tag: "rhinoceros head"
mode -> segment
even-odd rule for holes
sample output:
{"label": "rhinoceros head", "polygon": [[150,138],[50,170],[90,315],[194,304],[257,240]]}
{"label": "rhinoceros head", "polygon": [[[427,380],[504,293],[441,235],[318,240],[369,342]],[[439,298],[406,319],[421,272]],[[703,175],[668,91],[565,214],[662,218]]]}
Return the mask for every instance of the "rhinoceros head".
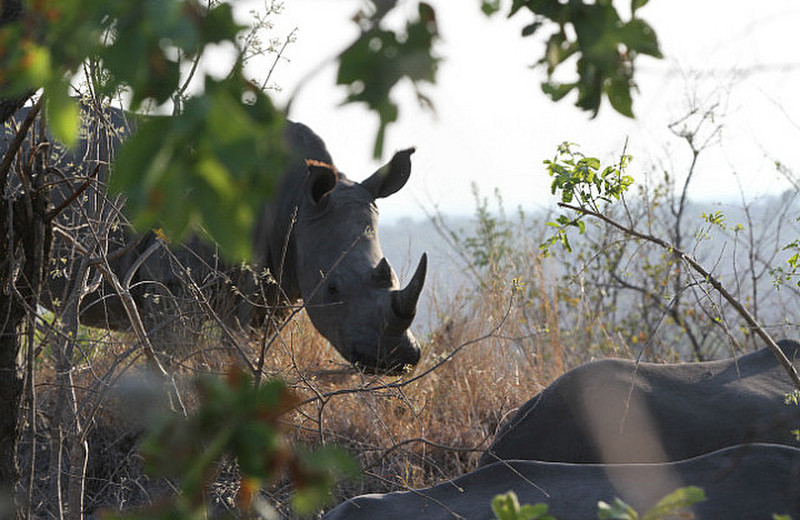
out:
{"label": "rhinoceros head", "polygon": [[405,185],[410,173],[410,157],[414,149],[397,152],[391,161],[361,183],[351,181],[331,165],[316,161],[306,160],[308,172],[298,210],[295,239],[298,285],[308,313],[314,325],[348,361],[366,370],[396,373],[408,365],[416,365],[420,358],[420,348],[409,328],[415,315],[417,302],[424,283],[427,261],[424,254],[411,280],[405,288],[400,287],[397,276],[382,253],[378,238],[376,199],[393,194]]}

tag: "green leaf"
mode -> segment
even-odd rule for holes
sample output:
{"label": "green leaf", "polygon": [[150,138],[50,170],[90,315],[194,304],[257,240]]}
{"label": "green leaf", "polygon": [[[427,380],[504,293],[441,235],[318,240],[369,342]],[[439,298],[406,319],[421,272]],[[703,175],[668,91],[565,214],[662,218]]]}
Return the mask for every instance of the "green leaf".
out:
{"label": "green leaf", "polygon": [[237,34],[245,27],[236,23],[234,18],[232,5],[227,3],[220,3],[214,7],[202,18],[201,37],[204,43],[217,43],[223,41],[230,40],[232,36]]}
{"label": "green leaf", "polygon": [[564,14],[569,12],[570,6],[563,4],[557,0],[513,0],[512,7],[509,16],[514,15],[517,11],[523,7],[527,8],[536,15],[540,15],[557,22],[564,19]]}
{"label": "green leaf", "polygon": [[50,128],[55,138],[69,148],[75,147],[78,139],[80,126],[80,111],[75,100],[69,96],[64,84],[60,82],[52,85],[47,91],[49,95],[47,107],[47,112]]}
{"label": "green leaf", "polygon": [[533,505],[528,504],[520,506],[517,495],[514,491],[510,491],[505,494],[496,495],[493,499],[491,505],[492,510],[497,520],[554,520],[552,516],[548,514],[549,505],[540,503]]}
{"label": "green leaf", "polygon": [[440,59],[434,55],[433,44],[438,38],[435,11],[428,3],[420,2],[418,12],[418,19],[407,22],[404,35],[383,29],[377,24],[362,33],[360,37],[339,56],[339,67],[337,75],[337,84],[346,86],[350,91],[344,103],[364,103],[379,116],[380,121],[373,155],[378,158],[382,153],[385,131],[388,125],[397,119],[398,107],[391,99],[392,90],[402,79],[408,79],[417,90],[423,82],[434,83]]}
{"label": "green leaf", "polygon": [[645,513],[641,520],[659,520],[677,515],[682,510],[702,501],[706,499],[705,494],[701,488],[694,486],[688,486],[676,490],[663,498],[652,508]]}
{"label": "green leaf", "polygon": [[52,71],[53,66],[50,53],[47,48],[31,43],[26,47],[23,65],[24,75],[29,85],[42,85],[48,82],[51,78]]}
{"label": "green leaf", "polygon": [[542,22],[539,20],[527,25],[522,29],[521,34],[524,37],[532,36],[541,26]]}
{"label": "green leaf", "polygon": [[625,44],[630,51],[648,55],[657,58],[662,58],[663,56],[660,50],[658,40],[655,32],[649,24],[641,19],[633,19],[627,23],[619,30],[621,42]]}
{"label": "green leaf", "polygon": [[499,11],[500,7],[500,0],[482,0],[481,5],[481,9],[483,13],[487,16],[491,16],[495,14]]}
{"label": "green leaf", "polygon": [[635,13],[639,8],[643,7],[647,4],[649,0],[631,0],[631,10],[635,15]]}
{"label": "green leaf", "polygon": [[631,85],[626,78],[617,77],[612,79],[606,89],[606,94],[613,108],[619,113],[633,119],[634,115],[632,109],[632,99],[630,91]]}
{"label": "green leaf", "polygon": [[619,498],[615,498],[612,504],[609,504],[603,501],[598,501],[598,519],[603,520],[639,520],[639,515],[634,509]]}
{"label": "green leaf", "polygon": [[519,504],[517,496],[513,491],[510,491],[504,495],[498,495],[493,498],[491,505],[492,511],[498,520],[515,520],[517,517],[517,512],[519,509]]}
{"label": "green leaf", "polygon": [[575,83],[565,84],[561,84],[547,81],[542,83],[541,88],[544,93],[551,97],[552,101],[559,101],[577,86]]}

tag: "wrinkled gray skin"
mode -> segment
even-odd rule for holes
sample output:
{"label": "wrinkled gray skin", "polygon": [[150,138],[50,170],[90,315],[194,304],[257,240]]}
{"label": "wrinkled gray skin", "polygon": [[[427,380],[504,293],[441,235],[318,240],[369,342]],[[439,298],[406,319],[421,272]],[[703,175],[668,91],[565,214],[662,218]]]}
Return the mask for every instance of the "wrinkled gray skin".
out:
{"label": "wrinkled gray skin", "polygon": [[[516,459],[583,463],[657,462],[681,460],[733,445],[757,442],[799,446],[791,431],[800,426],[800,407],[785,405],[784,398],[793,388],[791,380],[769,349],[764,349],[729,360],[676,364],[636,363],[629,360],[609,359],[588,363],[566,373],[528,402],[501,428],[492,444],[481,458],[481,465]],[[800,344],[789,339],[777,343],[796,367],[800,367]]]}
{"label": "wrinkled gray skin", "polygon": [[[364,368],[382,371],[395,371],[405,365],[416,365],[420,357],[419,347],[409,328],[416,312],[416,303],[424,282],[427,260],[424,254],[407,288],[401,290],[396,275],[384,257],[378,240],[376,199],[392,195],[404,186],[409,177],[411,149],[396,153],[390,162],[361,183],[352,181],[332,167],[332,160],[321,139],[304,125],[291,123],[285,131],[290,148],[299,154],[287,175],[283,178],[275,208],[266,212],[258,231],[257,250],[266,252],[266,257],[260,260],[274,272],[280,272],[285,238],[295,206],[297,215],[286,253],[281,287],[289,302],[301,298],[314,325],[348,361]],[[310,159],[324,164],[305,164]],[[259,238],[267,240],[266,247],[262,247]]]}
{"label": "wrinkled gray skin", "polygon": [[[152,338],[159,338],[158,331],[183,326],[195,318],[188,309],[195,298],[187,289],[188,276],[200,287],[214,310],[231,327],[263,326],[267,315],[273,316],[274,307],[303,300],[314,325],[348,361],[365,370],[394,373],[420,361],[420,348],[410,329],[426,273],[425,254],[407,287],[401,290],[396,275],[383,256],[378,240],[376,199],[391,195],[404,186],[410,174],[411,149],[398,152],[391,161],[363,182],[353,182],[337,171],[322,140],[305,125],[288,121],[284,135],[292,158],[278,185],[277,197],[265,206],[253,237],[255,262],[251,270],[228,266],[213,248],[194,236],[182,247],[158,248],[141,265],[131,280],[131,291]],[[120,200],[108,198],[104,187],[107,160],[133,125],[120,110],[89,118],[86,137],[75,152],[54,152],[52,162],[65,176],[51,194],[54,208],[60,205],[100,165],[100,174],[56,220],[93,250],[89,256],[97,257],[106,250],[111,253],[110,268],[122,280],[145,251],[157,241],[153,233],[135,235],[110,224],[119,219]],[[127,330],[131,324],[114,290],[91,268],[88,283],[98,287],[81,301],[81,323],[111,329]],[[66,239],[54,243],[52,276],[46,282],[42,303],[54,310],[63,302],[76,282],[76,267],[83,258]],[[0,137],[0,157],[4,154],[11,134],[8,128]],[[25,107],[14,116],[20,122],[29,111]],[[108,246],[94,239],[98,234],[109,237]],[[279,285],[267,283],[266,269]]]}
{"label": "wrinkled gray skin", "polygon": [[403,492],[366,495],[349,499],[324,516],[322,520],[449,520],[455,518],[474,520],[495,520],[490,507],[494,495],[515,491],[521,504],[547,503],[554,518],[574,520],[594,520],[598,518],[597,509],[598,501],[613,502],[614,498],[620,498],[642,515],[663,497],[683,486],[700,486],[705,493],[706,500],[692,506],[690,510],[696,520],[747,519],[771,519],[773,513],[790,515],[796,519],[800,514],[800,449],[773,444],[750,444],[728,448],[695,458],[673,463],[647,464],[581,464],[528,461],[497,462],[432,488]]}

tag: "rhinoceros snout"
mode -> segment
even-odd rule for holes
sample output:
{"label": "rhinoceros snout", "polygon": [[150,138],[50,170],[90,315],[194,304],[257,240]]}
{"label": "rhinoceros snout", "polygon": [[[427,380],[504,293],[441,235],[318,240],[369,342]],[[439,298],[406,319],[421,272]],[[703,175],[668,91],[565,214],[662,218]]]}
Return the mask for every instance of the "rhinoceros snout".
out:
{"label": "rhinoceros snout", "polygon": [[415,366],[419,363],[421,356],[421,350],[417,341],[410,332],[406,331],[400,338],[384,338],[383,343],[376,356],[368,352],[375,349],[361,348],[355,348],[347,358],[350,362],[365,372],[392,375],[402,374],[407,368]]}

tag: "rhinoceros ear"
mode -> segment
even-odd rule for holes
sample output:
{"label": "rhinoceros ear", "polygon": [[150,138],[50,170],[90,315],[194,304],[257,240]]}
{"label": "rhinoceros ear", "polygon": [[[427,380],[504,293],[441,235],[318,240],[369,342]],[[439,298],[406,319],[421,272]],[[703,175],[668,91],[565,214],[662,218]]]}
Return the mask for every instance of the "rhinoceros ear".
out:
{"label": "rhinoceros ear", "polygon": [[311,160],[306,160],[306,164],[309,172],[306,183],[306,191],[311,201],[316,205],[322,203],[325,199],[334,189],[338,181],[338,173],[334,166],[319,161]]}
{"label": "rhinoceros ear", "polygon": [[373,198],[379,198],[386,197],[396,192],[405,185],[410,175],[411,167],[410,157],[415,151],[414,147],[398,152],[394,155],[390,162],[380,168],[368,178],[361,183],[373,196]]}

